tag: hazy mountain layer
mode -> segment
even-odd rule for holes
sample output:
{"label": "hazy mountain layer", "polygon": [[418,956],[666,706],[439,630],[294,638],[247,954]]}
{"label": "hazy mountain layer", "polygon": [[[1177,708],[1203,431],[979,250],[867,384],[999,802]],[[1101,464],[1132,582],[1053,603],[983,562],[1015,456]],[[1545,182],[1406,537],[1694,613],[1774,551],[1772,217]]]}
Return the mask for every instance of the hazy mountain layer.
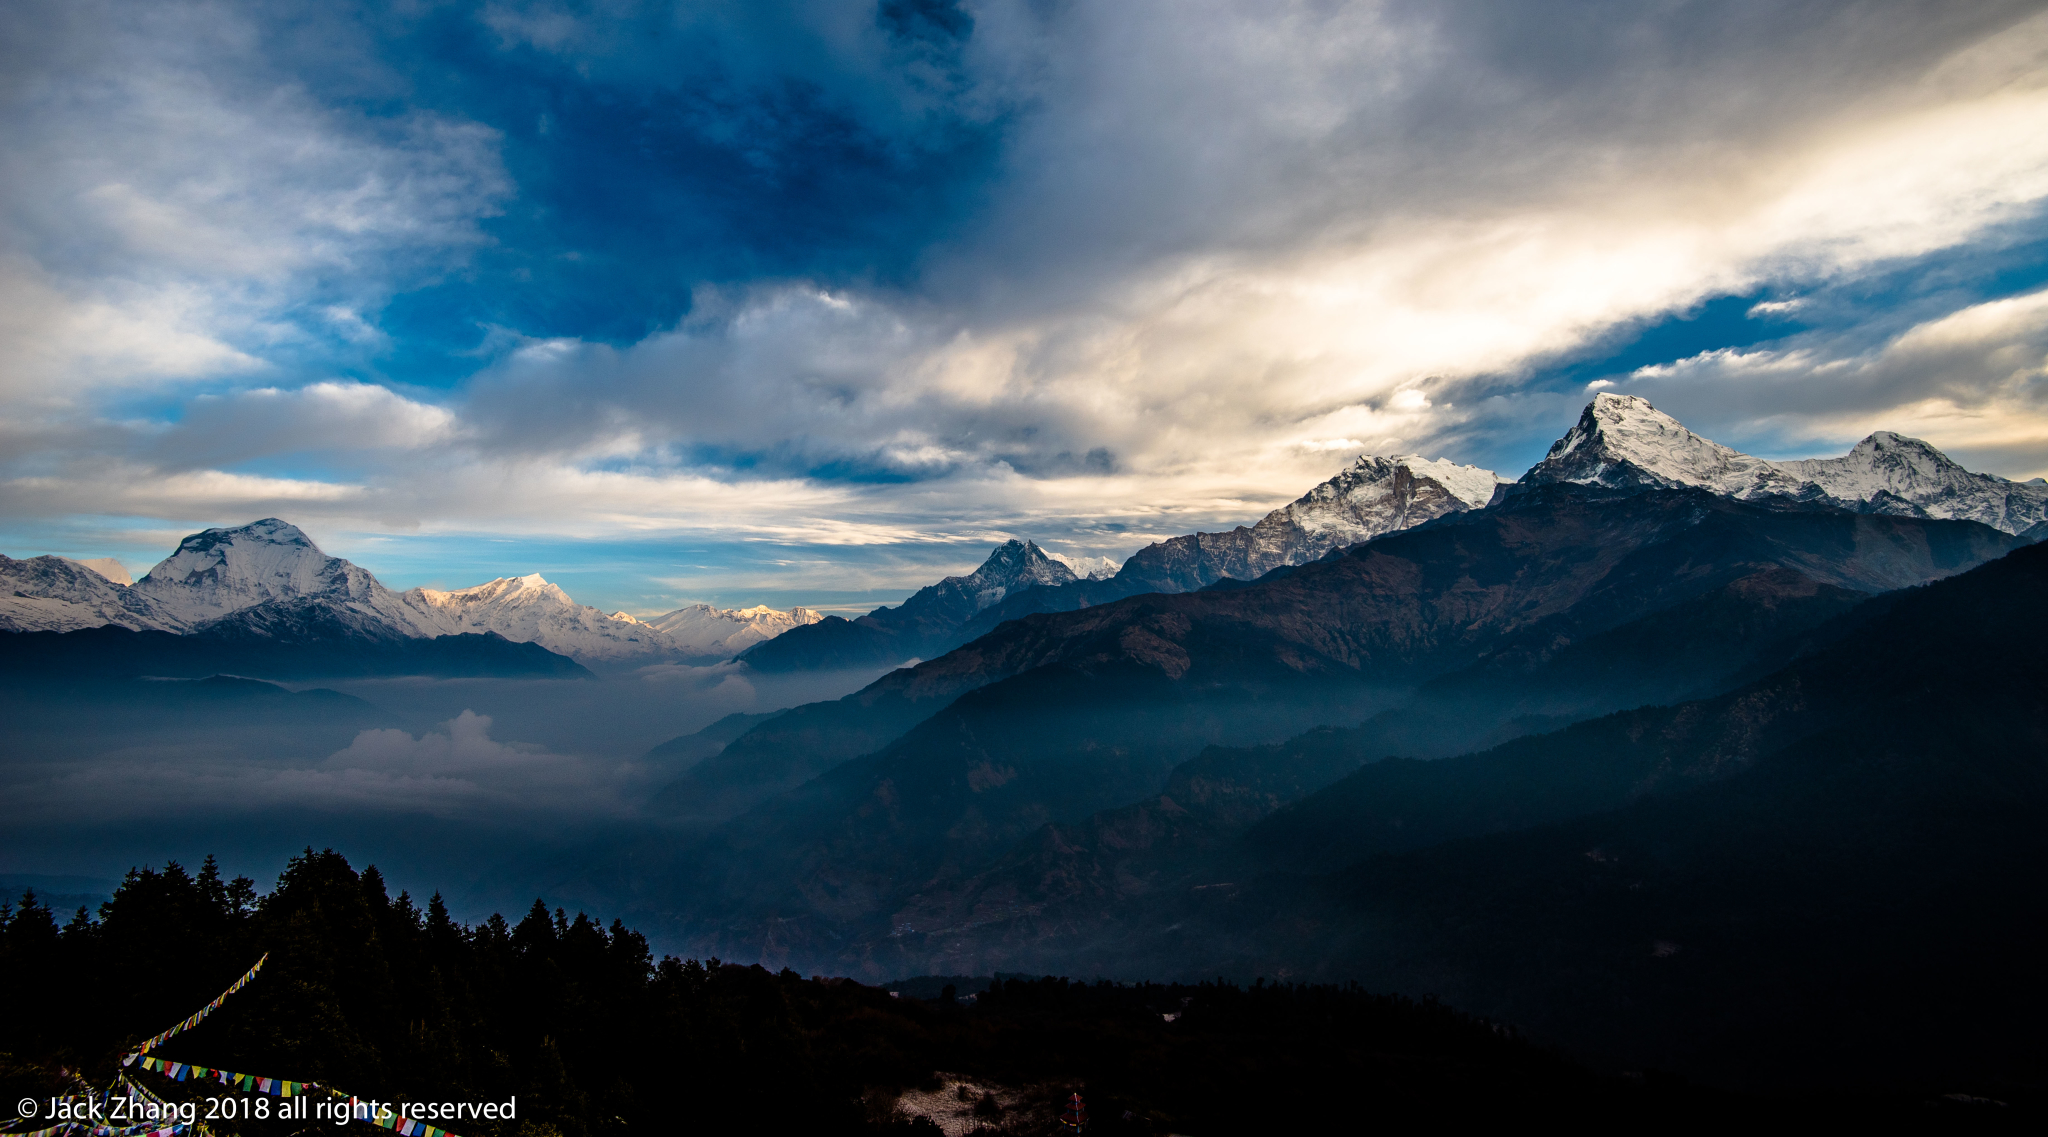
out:
{"label": "hazy mountain layer", "polygon": [[1628,711],[1471,755],[1431,762],[1367,759],[1347,731],[1320,730],[1281,746],[1206,752],[1178,767],[1154,799],[1039,828],[974,873],[939,871],[859,943],[835,945],[836,959],[888,969],[955,973],[1050,969],[1082,974],[1336,977],[1446,1002],[1618,1062],[1698,1071],[1768,1087],[1806,1078],[1877,1085],[1892,1077],[1974,1076],[2037,1087],[2045,1047],[2034,1027],[2048,999],[2030,955],[2048,929],[2048,892],[2033,869],[2048,852],[2048,692],[2036,678],[2048,665],[2048,550],[2035,545],[1951,580],[1874,599],[1826,645],[1755,682],[1706,700]]}
{"label": "hazy mountain layer", "polygon": [[[1357,721],[1435,678],[1535,644],[1551,654],[1702,604],[1753,630],[1789,595],[1827,596],[1808,625],[1839,609],[1834,591],[1866,595],[1942,577],[2009,551],[2016,539],[1975,523],[1759,508],[1698,491],[1633,492],[1567,485],[1538,487],[1490,510],[1464,512],[1237,589],[1136,597],[1093,609],[1017,620],[947,656],[888,676],[840,703],[796,710],[762,729],[783,735],[807,722],[822,728],[807,744],[757,748],[744,735],[717,759],[728,790],[749,772],[739,759],[758,754],[777,789],[794,779],[788,755],[854,753],[944,706],[881,751],[840,765],[727,825],[703,860],[707,943],[724,950],[763,950],[758,920],[773,922],[776,942],[798,957],[848,935],[864,940],[931,880],[971,874],[1046,822],[1068,822],[1156,795],[1173,767],[1210,744],[1274,741],[1321,722]],[[1666,688],[1683,689],[1743,661],[1742,642],[1761,648],[1774,637],[1730,631],[1735,646],[1705,661],[1638,651],[1628,668],[1662,670]],[[1587,667],[1588,685],[1607,683],[1613,667]],[[1601,659],[1627,658],[1628,638]]]}
{"label": "hazy mountain layer", "polygon": [[353,635],[333,609],[315,608],[311,614],[334,622],[314,622],[303,638],[270,636],[248,624],[218,623],[201,632],[187,635],[105,626],[66,633],[29,632],[0,635],[0,672],[18,684],[61,680],[70,676],[196,678],[226,674],[285,681],[353,676],[514,677],[590,678],[590,673],[572,660],[532,644],[510,641],[494,634],[369,639]]}

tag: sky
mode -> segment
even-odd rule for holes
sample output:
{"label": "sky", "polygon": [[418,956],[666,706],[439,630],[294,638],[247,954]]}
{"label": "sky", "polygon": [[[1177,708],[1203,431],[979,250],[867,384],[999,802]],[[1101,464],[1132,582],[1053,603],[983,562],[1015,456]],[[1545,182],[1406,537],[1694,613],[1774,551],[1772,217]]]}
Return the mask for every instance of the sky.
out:
{"label": "sky", "polygon": [[2023,479],[2048,472],[2048,15],[2042,3],[1406,3],[1026,0],[350,3],[15,0],[0,38],[0,553],[116,557],[139,575],[196,529],[282,516],[400,589],[539,571],[584,602],[646,614],[697,601],[864,609],[971,566],[1010,536],[1068,554],[1123,557],[1156,538],[1253,521],[1366,452],[1447,457],[1517,475],[1571,424],[1592,389],[1637,392],[1708,437],[1770,458],[1836,455],[1876,428],[1924,437],[1972,469]]}

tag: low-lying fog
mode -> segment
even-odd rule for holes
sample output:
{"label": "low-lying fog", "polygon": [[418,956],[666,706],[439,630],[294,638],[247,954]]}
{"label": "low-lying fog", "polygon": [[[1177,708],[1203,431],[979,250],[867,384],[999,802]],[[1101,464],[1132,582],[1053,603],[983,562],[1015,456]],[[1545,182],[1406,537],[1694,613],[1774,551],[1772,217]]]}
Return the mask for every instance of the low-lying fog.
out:
{"label": "low-lying fog", "polygon": [[708,667],[664,666],[604,675],[597,680],[375,679],[293,685],[295,692],[322,689],[358,699],[269,697],[156,702],[157,686],[32,708],[6,729],[0,792],[13,807],[0,846],[0,872],[17,881],[35,874],[116,881],[130,867],[177,859],[193,868],[208,853],[267,888],[288,857],[307,847],[334,847],[358,865],[377,863],[392,886],[422,898],[439,889],[458,917],[474,921],[496,910],[515,916],[539,894],[552,903],[633,919],[632,895],[661,873],[659,861],[685,837],[642,812],[646,799],[681,773],[675,763],[646,760],[649,748],[734,713],[767,711],[851,693],[879,676],[880,670],[761,676],[727,663]]}

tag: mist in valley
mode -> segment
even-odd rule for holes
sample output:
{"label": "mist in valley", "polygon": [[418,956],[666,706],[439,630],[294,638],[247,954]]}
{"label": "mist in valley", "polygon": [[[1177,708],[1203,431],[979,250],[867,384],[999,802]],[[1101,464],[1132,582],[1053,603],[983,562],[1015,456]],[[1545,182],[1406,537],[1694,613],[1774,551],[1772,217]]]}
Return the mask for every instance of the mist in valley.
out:
{"label": "mist in valley", "polygon": [[458,919],[472,921],[528,907],[534,898],[609,914],[634,907],[625,873],[676,845],[679,834],[643,813],[646,802],[694,762],[688,749],[649,759],[650,749],[736,713],[759,713],[843,695],[876,679],[878,670],[759,675],[731,663],[697,667],[669,664],[600,673],[596,679],[384,678],[278,684],[236,679],[120,681],[8,692],[9,745],[0,756],[0,792],[15,808],[15,822],[0,841],[10,880],[77,898],[110,888],[129,868],[217,856],[226,871],[266,881],[302,849],[333,847],[422,899],[439,890]]}

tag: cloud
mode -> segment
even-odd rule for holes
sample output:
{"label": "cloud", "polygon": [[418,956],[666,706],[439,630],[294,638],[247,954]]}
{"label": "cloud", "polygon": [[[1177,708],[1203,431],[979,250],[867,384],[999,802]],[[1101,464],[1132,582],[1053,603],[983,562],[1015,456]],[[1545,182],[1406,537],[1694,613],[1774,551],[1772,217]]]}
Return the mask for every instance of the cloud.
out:
{"label": "cloud", "polygon": [[[8,252],[0,287],[23,300],[4,333],[22,364],[1,380],[0,512],[225,521],[275,511],[347,531],[717,539],[831,567],[855,547],[897,547],[907,585],[1011,533],[1121,556],[1149,538],[1247,521],[1327,476],[1356,449],[1505,462],[1567,425],[1590,382],[1643,389],[1725,435],[1820,445],[1857,422],[1916,428],[2007,473],[2048,463],[2024,316],[1971,279],[1903,300],[1870,289],[1937,257],[1954,266],[2033,239],[2048,182],[2048,20],[2018,5],[1737,4],[1678,9],[1592,2],[1538,12],[1482,4],[986,3],[916,22],[858,5],[495,4],[422,35],[403,12],[325,13],[315,52],[261,6],[165,6],[134,26],[35,8],[61,50],[28,71],[7,109],[26,143],[0,163]],[[1566,361],[1730,295],[1786,336],[1634,374],[1553,376]]]}
{"label": "cloud", "polygon": [[1971,306],[1916,324],[1872,347],[1847,334],[1805,334],[1756,350],[1719,350],[1636,370],[1626,388],[1673,408],[1697,407],[1697,419],[1775,435],[1781,446],[1841,445],[1881,428],[1933,438],[1960,458],[2022,478],[2048,473],[2048,289]]}
{"label": "cloud", "polygon": [[13,787],[22,800],[53,804],[98,800],[113,818],[161,816],[168,810],[185,817],[295,810],[355,816],[412,815],[500,822],[522,819],[557,826],[627,815],[652,787],[653,773],[634,763],[609,762],[550,752],[539,746],[501,742],[490,737],[491,717],[467,711],[416,738],[402,730],[364,730],[345,748],[320,761],[281,760],[273,756],[238,756],[220,740],[191,754],[176,744],[113,753],[71,762]]}
{"label": "cloud", "polygon": [[[352,310],[376,305],[406,278],[445,270],[486,240],[478,222],[496,213],[509,190],[492,128],[419,109],[377,115],[319,101],[293,75],[276,73],[252,13],[206,2],[127,5],[87,2],[21,4],[9,14],[6,105],[10,144],[0,159],[0,223],[8,253],[0,262],[0,292],[20,316],[6,328],[10,358],[4,389],[33,402],[71,404],[100,385],[130,386],[273,370],[311,335],[295,314],[301,306]],[[346,326],[338,338],[361,338],[361,328]]]}

